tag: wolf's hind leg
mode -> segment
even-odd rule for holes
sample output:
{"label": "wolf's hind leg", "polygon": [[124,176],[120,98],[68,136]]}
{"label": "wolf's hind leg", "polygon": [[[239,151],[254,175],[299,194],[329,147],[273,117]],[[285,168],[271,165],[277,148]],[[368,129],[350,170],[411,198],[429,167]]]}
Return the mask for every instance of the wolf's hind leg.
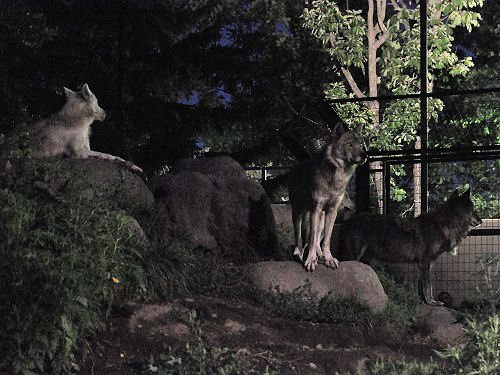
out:
{"label": "wolf's hind leg", "polygon": [[434,300],[432,293],[432,286],[430,280],[430,269],[431,267],[430,262],[426,261],[426,262],[417,263],[420,271],[419,286],[419,291],[424,300],[425,303],[432,306],[442,306],[443,304],[442,302]]}
{"label": "wolf's hind leg", "polygon": [[294,256],[299,257],[301,261],[303,260],[304,248],[306,248],[302,246],[302,228],[304,216],[303,212],[297,212],[297,210],[292,208],[292,218],[294,229],[295,245],[294,252]]}

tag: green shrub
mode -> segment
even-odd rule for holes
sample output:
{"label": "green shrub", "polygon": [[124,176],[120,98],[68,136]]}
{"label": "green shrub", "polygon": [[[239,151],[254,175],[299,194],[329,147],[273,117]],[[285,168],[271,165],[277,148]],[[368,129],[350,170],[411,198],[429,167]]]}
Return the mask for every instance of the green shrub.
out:
{"label": "green shrub", "polygon": [[275,315],[291,319],[298,320],[318,322],[353,324],[357,324],[366,319],[372,316],[372,314],[367,306],[359,301],[351,298],[337,299],[333,299],[328,296],[319,298],[312,293],[310,289],[310,284],[307,284],[290,293],[280,292],[276,293],[266,292],[258,292],[254,294],[258,304]]}
{"label": "green shrub", "polygon": [[148,300],[162,299],[182,296],[192,293],[230,299],[234,300],[242,296],[246,292],[245,288],[240,287],[242,282],[244,283],[244,267],[231,264],[222,260],[213,251],[194,245],[185,238],[166,238],[154,230],[155,223],[151,221],[146,229],[150,243],[144,254],[144,261],[147,275],[148,295]]}
{"label": "green shrub", "polygon": [[0,195],[0,278],[1,286],[0,291],[0,354],[0,372],[29,374],[34,373],[44,373],[57,374],[69,371],[76,352],[86,353],[87,338],[103,326],[116,295],[138,295],[144,292],[145,284],[141,256],[134,241],[126,218],[123,214],[109,211],[97,202],[93,206],[86,202],[69,202],[38,194],[34,185],[23,185],[14,180],[17,190],[11,190],[5,180]]}
{"label": "green shrub", "polygon": [[417,306],[421,304],[420,298],[414,289],[409,288],[404,285],[397,282],[394,279],[382,266],[378,265],[373,267],[388,297],[388,302],[381,316],[382,320],[383,320],[394,325],[400,329],[404,329],[418,322],[421,316],[416,315]]}
{"label": "green shrub", "polygon": [[495,375],[500,373],[500,314],[494,314],[484,321],[469,319],[465,331],[471,337],[471,341],[463,348],[458,346],[452,347],[442,352],[438,353],[441,357],[449,360],[451,363],[449,374],[461,374],[474,375],[478,374],[485,375]]}
{"label": "green shrub", "polygon": [[368,370],[367,374],[384,375],[455,375],[459,374],[468,375],[495,375],[500,373],[500,315],[494,314],[484,321],[474,320],[469,320],[465,329],[471,340],[464,346],[455,346],[442,351],[436,352],[440,357],[447,360],[445,364],[440,366],[434,362],[422,363],[399,361],[394,362],[388,361],[378,361]]}
{"label": "green shrub", "polygon": [[441,371],[436,363],[432,362],[426,363],[421,363],[413,361],[399,361],[389,362],[378,360],[372,367],[367,374],[374,375],[436,375],[440,373],[439,371]]}
{"label": "green shrub", "polygon": [[[187,343],[184,350],[174,350],[168,347],[168,353],[161,355],[157,362],[152,357],[148,367],[149,373],[161,375],[189,375],[193,374],[204,375],[229,375],[252,374],[259,374],[259,372],[253,368],[248,360],[244,358],[238,357],[227,348],[212,347],[208,347],[203,338],[201,323],[197,318],[196,311],[193,310],[188,313],[190,330],[195,342]],[[268,374],[275,373],[266,368],[264,374]]]}
{"label": "green shrub", "polygon": [[277,256],[277,260],[294,260],[293,250],[294,252],[294,244],[293,246],[294,240],[293,229],[285,225],[281,224],[276,226],[276,235],[278,243],[277,252],[276,251]]}

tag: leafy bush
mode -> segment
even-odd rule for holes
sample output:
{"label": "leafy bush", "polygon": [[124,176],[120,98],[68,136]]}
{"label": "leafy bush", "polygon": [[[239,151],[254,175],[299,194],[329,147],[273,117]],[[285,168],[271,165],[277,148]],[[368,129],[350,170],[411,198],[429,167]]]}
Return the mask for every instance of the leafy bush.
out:
{"label": "leafy bush", "polygon": [[481,278],[481,282],[476,288],[481,299],[481,300],[487,304],[486,312],[494,314],[497,310],[497,306],[500,305],[500,286],[497,280],[500,276],[500,257],[496,254],[486,254],[476,258],[476,264],[479,264],[480,270],[476,274]]}
{"label": "leafy bush", "polygon": [[[188,315],[191,334],[194,336],[194,343],[187,343],[184,350],[174,350],[168,347],[168,354],[161,355],[158,362],[151,358],[148,369],[149,373],[161,375],[189,375],[193,374],[206,375],[228,375],[251,374],[258,374],[259,372],[252,367],[248,360],[237,356],[229,351],[229,349],[216,347],[212,348],[208,347],[203,338],[201,324],[196,315],[196,311],[192,310]],[[273,373],[266,369],[264,374],[269,374]]]}
{"label": "leafy bush", "polygon": [[140,297],[145,291],[145,279],[142,256],[138,247],[129,218],[121,212],[109,209],[104,202],[84,200],[69,199],[50,188],[50,176],[59,166],[58,162],[48,163],[31,159],[28,155],[14,148],[8,155],[9,163],[0,165],[0,280],[2,287],[0,291],[0,372],[29,374],[36,373],[58,374],[68,372],[77,352],[84,354],[88,351],[88,337],[102,327],[116,297]]}
{"label": "leafy bush", "polygon": [[310,290],[310,283],[290,293],[279,292],[275,294],[270,292],[259,292],[254,295],[258,303],[267,310],[278,316],[296,320],[333,323],[356,324],[371,316],[372,315],[368,307],[364,304],[355,299],[348,298],[335,300],[327,296],[320,298],[316,297]]}
{"label": "leafy bush", "polygon": [[147,275],[148,299],[152,300],[177,297],[193,293],[231,299],[236,299],[246,293],[246,289],[239,287],[244,281],[244,267],[231,264],[220,259],[213,251],[199,247],[194,247],[189,240],[181,238],[166,238],[154,231],[154,219],[146,229],[150,243],[144,254],[144,261]]}
{"label": "leafy bush", "polygon": [[388,297],[388,302],[382,314],[382,319],[387,322],[395,325],[401,329],[407,328],[410,324],[414,324],[419,320],[419,316],[415,312],[417,307],[421,302],[419,297],[415,290],[407,287],[406,286],[395,281],[393,277],[380,265],[376,265],[374,268],[385,292]]}
{"label": "leafy bush", "polygon": [[467,334],[471,337],[471,341],[463,348],[456,346],[439,353],[441,357],[450,360],[451,364],[449,374],[464,374],[471,375],[475,374],[488,375],[500,374],[500,315],[494,314],[485,321],[473,320],[468,320],[465,330]]}
{"label": "leafy bush", "polygon": [[470,375],[495,375],[500,373],[500,315],[496,314],[491,316],[485,321],[469,320],[465,330],[471,340],[463,347],[459,346],[451,347],[436,354],[448,361],[445,365],[439,365],[435,362],[423,363],[399,361],[395,362],[385,361],[377,361],[368,371],[369,374],[381,375],[455,375],[459,374]]}
{"label": "leafy bush", "polygon": [[371,368],[368,373],[372,375],[436,375],[438,366],[433,362],[425,363],[421,363],[413,361],[402,361],[387,362],[378,360]]}

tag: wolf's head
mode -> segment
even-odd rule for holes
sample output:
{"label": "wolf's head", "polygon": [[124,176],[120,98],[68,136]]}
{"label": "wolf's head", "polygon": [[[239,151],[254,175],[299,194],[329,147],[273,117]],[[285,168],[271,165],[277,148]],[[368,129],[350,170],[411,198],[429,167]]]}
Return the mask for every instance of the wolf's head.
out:
{"label": "wolf's head", "polygon": [[444,251],[449,251],[452,255],[456,255],[458,251],[458,246],[462,240],[466,237],[468,232],[474,227],[479,225],[483,222],[475,210],[470,194],[470,189],[467,189],[461,196],[457,190],[455,190],[445,204],[445,213],[454,222],[453,229],[449,234],[453,233],[450,237],[450,243]]}
{"label": "wolf's head", "polygon": [[75,92],[65,87],[64,88],[66,98],[65,113],[74,118],[85,118],[91,121],[97,120],[98,121],[102,121],[105,119],[106,115],[105,111],[99,106],[96,96],[91,91],[88,85],[84,84],[82,88],[79,92]]}
{"label": "wolf's head", "polygon": [[366,144],[361,134],[362,126],[358,125],[354,130],[347,131],[341,121],[335,127],[333,131],[332,144],[332,150],[336,157],[338,157],[346,161],[350,164],[360,165],[366,162],[367,158],[367,149]]}
{"label": "wolf's head", "polygon": [[482,223],[482,221],[475,210],[473,203],[471,199],[471,193],[469,187],[463,194],[459,194],[458,190],[454,191],[448,200],[448,204],[458,211],[461,216],[462,220],[466,221],[470,229],[471,228],[476,227]]}

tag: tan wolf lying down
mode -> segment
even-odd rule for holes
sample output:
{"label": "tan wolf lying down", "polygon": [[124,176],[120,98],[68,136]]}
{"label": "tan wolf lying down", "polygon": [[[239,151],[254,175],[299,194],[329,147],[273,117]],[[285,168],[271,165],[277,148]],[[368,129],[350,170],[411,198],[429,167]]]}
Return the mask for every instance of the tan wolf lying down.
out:
{"label": "tan wolf lying down", "polygon": [[96,96],[92,93],[87,84],[84,84],[80,92],[74,92],[70,89],[64,88],[66,98],[66,102],[63,108],[58,112],[45,119],[41,120],[34,125],[34,130],[35,138],[32,149],[33,157],[44,158],[63,156],[82,159],[89,158],[97,158],[107,160],[117,161],[125,164],[131,171],[142,172],[141,168],[119,157],[108,154],[90,150],[90,137],[91,129],[90,127],[94,120],[101,121],[105,119],[106,115],[105,111],[99,106]]}

